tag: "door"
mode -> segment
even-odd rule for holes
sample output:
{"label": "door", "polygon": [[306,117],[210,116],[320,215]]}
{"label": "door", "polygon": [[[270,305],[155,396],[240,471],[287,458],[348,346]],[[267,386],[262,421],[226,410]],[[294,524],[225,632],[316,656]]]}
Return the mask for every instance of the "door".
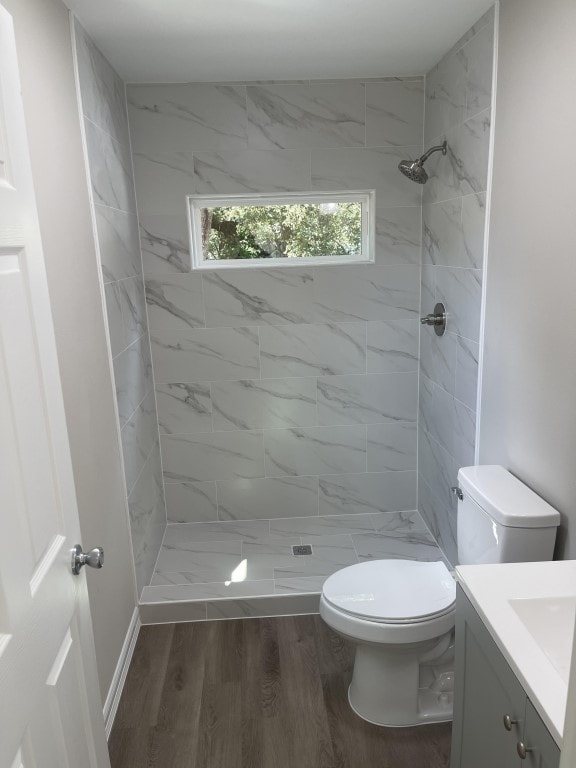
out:
{"label": "door", "polygon": [[91,630],[85,575],[71,575],[71,550],[79,541],[79,526],[50,307],[32,183],[18,73],[14,34],[10,15],[0,5],[0,768],[72,768],[83,764],[95,768],[109,768]]}

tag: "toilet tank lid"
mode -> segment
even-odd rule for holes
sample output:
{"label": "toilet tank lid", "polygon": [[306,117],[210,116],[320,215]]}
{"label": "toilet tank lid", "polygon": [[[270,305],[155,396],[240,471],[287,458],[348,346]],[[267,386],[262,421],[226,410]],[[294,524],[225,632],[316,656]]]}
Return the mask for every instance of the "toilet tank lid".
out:
{"label": "toilet tank lid", "polygon": [[554,508],[503,467],[498,465],[482,465],[460,468],[458,475],[459,485],[463,493],[467,494],[497,522],[503,526],[531,528],[559,526],[561,516]]}

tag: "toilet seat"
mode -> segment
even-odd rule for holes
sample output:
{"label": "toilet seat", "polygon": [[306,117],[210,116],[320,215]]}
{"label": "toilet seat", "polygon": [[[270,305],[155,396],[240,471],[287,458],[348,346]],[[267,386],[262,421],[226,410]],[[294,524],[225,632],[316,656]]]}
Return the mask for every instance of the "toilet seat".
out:
{"label": "toilet seat", "polygon": [[320,606],[320,613],[329,625],[352,638],[371,642],[402,644],[431,639],[451,630],[454,624],[455,608],[455,582],[443,562],[424,562],[405,560],[375,560],[347,567],[335,573],[325,581]]}
{"label": "toilet seat", "polygon": [[442,561],[428,562],[390,559],[386,560],[374,560],[354,565],[336,572],[325,581],[323,592],[326,600],[342,611],[369,620],[397,624],[413,623],[427,620],[451,610],[455,599],[455,582]]}

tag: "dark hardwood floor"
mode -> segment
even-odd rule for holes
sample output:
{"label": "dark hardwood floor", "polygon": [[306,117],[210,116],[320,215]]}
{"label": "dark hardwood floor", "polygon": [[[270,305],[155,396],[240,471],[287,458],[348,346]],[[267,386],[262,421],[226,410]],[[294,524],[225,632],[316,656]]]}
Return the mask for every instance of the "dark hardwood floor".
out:
{"label": "dark hardwood floor", "polygon": [[141,630],[110,739],[111,768],[444,768],[449,764],[450,725],[433,725],[416,728],[388,729],[369,725],[352,713],[346,697],[353,663],[353,649],[325,626],[318,615],[147,626]]}

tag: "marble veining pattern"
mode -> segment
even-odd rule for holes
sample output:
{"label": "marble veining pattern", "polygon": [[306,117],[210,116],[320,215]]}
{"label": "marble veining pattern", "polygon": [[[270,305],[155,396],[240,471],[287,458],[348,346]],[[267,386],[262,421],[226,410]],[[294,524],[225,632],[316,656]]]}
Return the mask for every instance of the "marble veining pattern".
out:
{"label": "marble veining pattern", "polygon": [[215,272],[206,274],[203,279],[206,307],[206,319],[209,326],[283,325],[287,323],[307,323],[312,319],[313,303],[314,274],[311,270],[289,269],[274,269],[276,270],[237,271],[220,274]]}
{"label": "marble veining pattern", "polygon": [[421,257],[421,206],[411,206],[388,207],[380,202],[377,197],[375,216],[375,240],[376,246],[375,263],[380,266],[401,264],[411,264],[420,265]]}
{"label": "marble veining pattern", "polygon": [[401,175],[397,168],[399,161],[407,157],[416,158],[421,154],[420,144],[412,146],[344,149],[313,149],[311,154],[312,160],[312,188],[318,190],[367,189],[375,189],[377,198],[382,205],[391,206],[420,206],[422,191],[420,187]]}
{"label": "marble veining pattern", "polygon": [[230,381],[216,382],[211,385],[214,430],[255,429],[307,426],[314,425],[317,420],[317,409],[316,384],[313,379],[288,378],[251,381]]}
{"label": "marble veining pattern", "polygon": [[74,31],[83,114],[95,124],[108,131],[112,138],[123,144],[128,144],[129,140],[124,85],[110,64],[90,38],[75,18],[74,23]]}
{"label": "marble veining pattern", "polygon": [[196,155],[184,149],[176,152],[162,151],[155,153],[133,153],[133,159],[135,180],[138,191],[138,209],[146,228],[150,230],[149,217],[174,217],[187,231],[185,196],[195,192],[197,185],[195,162]]}
{"label": "marble veining pattern", "polygon": [[229,432],[216,432],[204,435],[193,434],[160,436],[161,442],[165,482],[181,482],[264,477],[263,435],[261,431],[231,431]]}
{"label": "marble veining pattern", "polygon": [[371,322],[367,324],[367,373],[375,373],[409,372],[418,370],[419,346],[419,321],[415,320],[402,320]]}
{"label": "marble veining pattern", "polygon": [[332,85],[312,84],[303,85],[276,85],[247,87],[248,125],[248,139],[250,148],[263,149],[293,149],[312,147],[364,146],[365,137],[365,107],[364,86],[359,83]]}
{"label": "marble veining pattern", "polygon": [[456,485],[458,467],[475,464],[477,392],[486,198],[488,179],[488,153],[491,131],[491,96],[494,31],[493,9],[474,25],[426,77],[425,143],[436,144],[445,138],[449,148],[447,156],[434,155],[427,166],[431,178],[424,188],[422,247],[421,314],[430,312],[436,301],[443,301],[448,311],[447,333],[439,339],[429,327],[421,330],[420,357],[418,444],[418,486],[419,509],[449,561],[456,563],[456,504],[449,487]]}
{"label": "marble veining pattern", "polygon": [[260,328],[260,352],[262,377],[267,378],[299,376],[332,375],[350,373],[364,373],[366,369],[366,327],[364,323],[346,323],[344,324],[319,324],[315,325],[297,324]]}
{"label": "marble veining pattern", "polygon": [[161,434],[184,434],[194,432],[212,432],[212,403],[209,384],[203,383],[168,383],[156,385],[156,396],[158,415],[158,422]]}
{"label": "marble veining pattern", "polygon": [[150,328],[154,330],[184,330],[204,325],[204,309],[203,304],[202,281],[199,275],[186,274],[177,277],[170,275],[165,275],[146,279],[146,298]]}
{"label": "marble veining pattern", "polygon": [[186,143],[198,150],[229,149],[241,149],[247,147],[245,97],[245,88],[226,85],[209,86],[189,85],[132,86],[129,90],[129,111],[135,152],[155,151],[158,133],[162,131],[166,147],[174,148]]}
{"label": "marble veining pattern", "polygon": [[156,382],[188,382],[204,380],[251,378],[258,377],[260,371],[258,333],[255,328],[206,328],[187,331],[152,331],[151,336],[152,357]]}
{"label": "marble veining pattern", "polygon": [[169,215],[149,215],[141,214],[140,219],[140,235],[144,274],[153,276],[158,273],[163,274],[172,272],[185,273],[190,270],[191,261],[189,247],[189,238],[185,216]]}
{"label": "marble veining pattern", "polygon": [[401,81],[382,83],[367,83],[366,88],[366,146],[381,146],[388,145],[399,146],[416,145],[420,143],[422,135],[423,125],[422,103],[423,99],[423,83],[416,81]]}
{"label": "marble veining pattern", "polygon": [[[129,87],[129,121],[133,145],[141,240],[169,528],[195,530],[195,541],[234,541],[234,529],[257,524],[260,543],[245,548],[260,563],[248,565],[244,578],[261,600],[267,596],[261,582],[273,582],[273,594],[289,595],[301,586],[304,594],[331,570],[357,559],[351,534],[382,531],[415,527],[409,519],[416,505],[416,429],[422,190],[397,172],[398,160],[422,153],[423,78],[378,78],[367,81],[148,85]],[[246,194],[335,189],[376,189],[375,264],[367,265],[192,272],[184,199],[189,194]],[[221,585],[232,579],[211,572],[206,552],[199,551],[196,564],[164,563],[151,589],[168,600],[166,589],[178,589],[182,599],[238,598],[231,610],[247,616],[249,592],[237,585],[232,592]],[[319,537],[314,559],[296,566],[286,547],[306,535]],[[288,558],[279,586],[270,567],[279,556]],[[238,566],[236,551],[225,550],[226,571]],[[284,539],[281,551],[266,551],[271,536]],[[290,529],[290,520],[301,521],[300,533]],[[474,230],[473,210],[467,231]]]}
{"label": "marble veining pattern", "polygon": [[314,282],[314,292],[317,314],[327,321],[336,322],[398,320],[416,318],[418,312],[419,292],[419,270],[416,266],[402,265],[391,266],[355,267],[344,266],[327,269],[317,269]]}
{"label": "marble veining pattern", "polygon": [[152,366],[150,356],[150,349],[147,337],[142,336],[114,358],[113,363],[117,402],[121,427],[133,413],[152,386]]}
{"label": "marble veining pattern", "polygon": [[206,194],[278,193],[292,191],[300,191],[310,188],[310,167],[309,150],[246,150],[238,152],[197,152],[194,157],[194,168],[196,192]]}
{"label": "marble veining pattern", "polygon": [[356,376],[341,376],[323,377],[318,379],[318,414],[320,425],[369,424],[392,421],[415,421],[417,414],[417,372],[412,373],[395,373],[378,375]]}
{"label": "marble veining pattern", "polygon": [[86,118],[85,123],[86,138],[92,188],[95,203],[131,213],[135,213],[135,200],[129,152],[106,132]]}
{"label": "marble veining pattern", "polygon": [[112,356],[134,565],[138,592],[149,583],[166,525],[166,515],[157,419],[150,354],[143,273],[124,83],[75,19],[74,38],[90,180],[97,249],[104,286],[110,346]]}
{"label": "marble veining pattern", "polygon": [[[141,595],[144,602],[156,602],[219,599],[284,594],[319,594],[326,578],[339,569],[371,559],[405,558],[426,561],[442,559],[442,554],[418,512],[413,510],[403,512],[280,519],[272,521],[264,520],[247,523],[205,523],[168,525],[150,586]],[[291,545],[309,542],[313,555],[297,557],[292,554]],[[226,604],[222,604],[221,611],[227,611]]]}
{"label": "marble veining pattern", "polygon": [[416,469],[417,426],[416,422],[390,422],[392,423],[372,424],[367,426],[367,472],[378,472],[412,470]]}
{"label": "marble veining pattern", "polygon": [[94,205],[94,211],[104,283],[113,282],[127,278],[140,276],[142,272],[138,231],[138,223],[135,215],[100,205]]}
{"label": "marble veining pattern", "polygon": [[[144,266],[160,421],[169,525],[161,565],[145,595],[150,601],[211,599],[210,616],[252,615],[251,597],[317,595],[327,573],[363,558],[401,556],[426,560],[441,557],[421,516],[415,512],[418,441],[420,510],[449,559],[455,548],[454,498],[447,491],[461,462],[473,458],[487,156],[490,135],[491,15],[477,22],[425,80],[382,79],[364,82],[155,85],[129,88],[130,112]],[[376,265],[220,272],[191,275],[184,195],[304,191],[312,189],[376,189]],[[422,153],[423,84],[426,102],[426,145],[447,137],[449,157],[432,156],[429,182],[423,190],[397,173],[398,160]],[[437,297],[445,298],[451,314],[448,334],[437,344],[421,331],[421,408],[417,408],[418,316],[431,310]],[[291,542],[312,543],[314,553],[306,563],[288,553]],[[135,403],[126,398],[127,421],[147,392]],[[246,559],[243,582],[232,575]],[[422,193],[425,201],[424,228],[420,228]]]}
{"label": "marble veining pattern", "polygon": [[137,585],[139,590],[149,583],[166,527],[166,522],[163,487],[160,462],[159,447],[155,444],[145,466],[142,470],[128,498],[129,519],[133,546]]}
{"label": "marble veining pattern", "polygon": [[416,471],[394,471],[379,473],[374,472],[321,477],[319,483],[319,515],[350,514],[388,512],[395,512],[413,509],[416,505]]}
{"label": "marble veining pattern", "polygon": [[266,472],[268,476],[323,474],[336,474],[365,471],[366,459],[366,436],[364,426],[348,426],[266,430],[264,434]]}
{"label": "marble veining pattern", "polygon": [[218,517],[218,508],[216,494],[216,484],[213,480],[203,482],[165,483],[166,512],[168,523],[195,523],[216,521]]}
{"label": "marble veining pattern", "polygon": [[267,521],[272,518],[290,517],[295,514],[299,517],[312,517],[318,514],[318,477],[299,476],[295,477],[266,478],[250,480],[244,479],[228,481],[218,483],[218,515],[220,520],[262,519]]}

